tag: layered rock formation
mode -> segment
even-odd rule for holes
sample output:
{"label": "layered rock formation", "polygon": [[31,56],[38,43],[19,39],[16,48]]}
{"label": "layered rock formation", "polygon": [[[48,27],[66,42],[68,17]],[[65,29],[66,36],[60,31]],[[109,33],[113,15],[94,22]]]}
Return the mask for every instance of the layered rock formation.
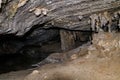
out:
{"label": "layered rock formation", "polygon": [[[43,61],[37,64],[33,65],[34,66],[40,66],[44,64],[53,63],[61,63],[65,61],[70,61],[75,59],[84,54],[88,54],[88,59],[86,60],[92,59],[96,64],[95,63],[95,68],[100,66],[101,65],[96,66],[97,62],[95,61],[96,57],[105,58],[111,57],[110,60],[114,55],[115,52],[119,53],[119,40],[120,22],[120,1],[118,0],[0,0],[0,52],[0,56],[4,54],[18,54],[22,55],[36,59],[41,58]],[[88,42],[93,43],[91,46],[88,45],[80,46]],[[51,77],[52,73],[47,80],[52,79],[57,79]],[[92,67],[92,62],[85,64],[85,65],[89,66],[89,63]],[[77,46],[78,48],[74,50],[69,52],[69,50],[76,48]],[[50,55],[52,56],[46,57],[52,53],[58,53],[56,54],[55,54]],[[39,71],[35,71],[35,75],[40,72]],[[83,77],[79,79],[83,79],[87,80],[87,78]],[[63,66],[63,70],[65,68],[66,70],[67,66]],[[116,76],[112,78],[111,79],[116,78],[118,78]],[[109,62],[110,61],[105,60],[105,62]],[[105,78],[105,80],[106,80],[110,78]],[[95,33],[99,33],[95,35],[94,36]],[[28,78],[30,77],[26,78],[24,79],[30,79]],[[108,32],[109,33],[104,33],[104,32]],[[89,78],[89,79],[93,79],[94,80],[93,78]],[[86,69],[89,67],[85,67]],[[43,67],[43,71],[44,73],[44,69]],[[47,58],[44,60],[42,59]],[[69,63],[65,63],[68,64],[69,66]],[[61,74],[61,71],[60,73],[57,74]],[[97,77],[93,77],[96,78],[97,80]],[[41,76],[40,79],[42,79]],[[103,78],[100,79],[103,80]],[[59,52],[64,52],[62,53]],[[71,66],[71,61],[70,64]],[[31,73],[30,76],[32,75]],[[117,76],[119,75],[118,73]]]}
{"label": "layered rock formation", "polygon": [[[107,11],[111,14],[114,14],[114,12],[118,11],[118,13],[120,1],[118,0],[78,0],[69,0],[63,1],[65,0],[60,1],[54,0],[35,0],[37,1],[30,0],[3,0],[2,4],[0,17],[1,21],[0,22],[0,34],[10,34],[23,35],[27,32],[32,28],[36,28],[35,24],[36,25],[40,25],[39,27],[49,28],[50,27],[56,27],[78,30],[90,30],[90,23],[94,23],[95,21],[96,20],[92,20],[92,22],[89,22],[89,18],[91,18],[91,15],[95,13],[102,13],[106,11]],[[92,17],[97,17],[95,16],[94,16]],[[94,18],[93,18],[91,19],[96,19]],[[111,20],[109,19],[108,19],[106,20]],[[110,19],[110,16],[109,17]]]}
{"label": "layered rock formation", "polygon": [[[120,1],[118,0],[92,0],[77,0],[71,1],[73,0],[69,0],[63,1],[65,0],[60,1],[56,0],[35,0],[37,1],[29,0],[1,0],[1,4],[0,21],[0,35],[7,38],[2,38],[1,36],[1,48],[0,52],[3,53],[14,53],[18,52],[24,46],[26,46],[30,44],[34,44],[35,42],[39,42],[40,45],[42,41],[47,41],[47,39],[49,40],[49,37],[47,37],[48,35],[51,38],[53,38],[53,36],[56,36],[55,32],[58,34],[59,33],[55,31],[51,32],[46,32],[46,34],[44,29],[55,28],[71,30],[84,31],[93,31],[97,32],[102,31],[107,31],[112,32],[112,30],[119,31],[120,23],[120,5],[119,7]],[[60,46],[69,46],[68,48],[71,46],[74,46],[74,41],[75,39],[71,39],[70,43],[64,43],[65,41],[65,37],[62,38],[63,35],[61,33],[61,41],[63,45]],[[7,40],[14,37],[14,39],[12,42]],[[72,33],[71,36],[74,35],[74,38],[78,34]],[[27,38],[32,35],[33,38]],[[4,42],[5,39],[7,39],[5,43]],[[43,30],[43,31],[40,29],[41,27]],[[7,51],[6,49],[9,49],[8,52]],[[46,37],[47,38],[44,37],[42,36],[47,36]],[[12,36],[10,37],[8,38],[8,36]],[[48,34],[51,33],[51,35]],[[70,34],[66,35],[69,36],[69,35]],[[8,48],[11,47],[11,49]],[[39,37],[34,37],[37,36]],[[64,51],[63,47],[62,48]],[[17,37],[17,41],[16,39]],[[19,41],[18,39],[19,37]],[[3,39],[3,43],[2,41]],[[14,48],[15,46],[15,50]]]}
{"label": "layered rock formation", "polygon": [[[43,40],[47,41],[50,40],[48,36],[50,36],[51,39],[59,33],[60,32],[55,31],[51,32],[51,31],[45,33],[45,30],[43,29],[55,28],[71,30],[86,31],[93,31],[97,32],[102,31],[107,31],[112,32],[113,30],[118,31],[119,31],[120,23],[120,5],[119,7],[120,1],[118,0],[93,0],[79,0],[81,1],[76,0],[72,1],[73,0],[65,0],[67,1],[61,0],[60,1],[54,0],[35,0],[37,1],[29,0],[1,0],[0,25],[1,46],[2,44],[0,51],[2,53],[14,53],[18,52],[24,46],[26,46],[30,44],[34,44],[35,42],[39,42],[40,45]],[[64,42],[66,37],[62,38],[62,34],[61,35],[61,43],[64,48],[68,46],[70,46],[65,50],[69,49],[68,50],[72,48],[73,45],[74,47],[74,41],[76,37],[74,36],[78,35],[73,33],[70,35],[75,37],[68,43]],[[12,41],[7,41],[10,38],[13,38]],[[32,38],[28,37],[32,35]],[[5,44],[4,41],[6,39],[8,39],[6,40]],[[49,35],[47,34],[51,33],[51,35]],[[7,51],[6,49],[9,49],[8,52]],[[10,36],[12,36],[9,38],[7,37]],[[8,36],[6,37],[8,38],[4,38],[4,37]],[[42,36],[46,36],[46,38],[44,37]],[[69,36],[70,34],[66,35]],[[64,37],[65,35],[65,34],[63,35]],[[11,49],[9,48],[10,46],[11,48]],[[62,48],[64,51],[63,47]],[[2,41],[3,39],[3,43]]]}

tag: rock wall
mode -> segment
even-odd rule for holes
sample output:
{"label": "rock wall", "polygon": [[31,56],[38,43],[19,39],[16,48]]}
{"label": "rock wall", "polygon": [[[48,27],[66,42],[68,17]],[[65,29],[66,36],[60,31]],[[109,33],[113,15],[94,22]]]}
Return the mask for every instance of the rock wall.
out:
{"label": "rock wall", "polygon": [[[4,1],[0,4],[2,5],[0,15],[0,34],[11,34],[11,33],[19,36],[22,35],[23,35],[27,32],[32,28],[34,27],[35,29],[35,25],[41,25],[40,27],[48,28],[51,27],[55,27],[78,30],[90,30],[91,25],[90,24],[92,23],[94,25],[95,20],[92,20],[92,22],[90,22],[90,18],[92,14],[97,13],[102,13],[107,11],[111,13],[112,14],[120,9],[120,5],[119,7],[120,1],[118,0],[80,0],[65,0],[67,1],[59,0],[61,1],[53,0],[35,0],[37,1],[29,0],[2,0]],[[95,15],[94,18],[91,19],[95,19]]]}

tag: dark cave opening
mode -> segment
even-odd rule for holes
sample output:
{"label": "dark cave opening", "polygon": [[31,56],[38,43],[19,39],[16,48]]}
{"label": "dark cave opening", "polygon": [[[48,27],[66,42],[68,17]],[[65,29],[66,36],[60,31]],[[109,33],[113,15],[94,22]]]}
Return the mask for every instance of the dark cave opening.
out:
{"label": "dark cave opening", "polygon": [[[82,45],[82,44],[86,43],[91,40],[90,38],[92,34],[92,32],[91,31],[87,31],[71,30],[56,28],[51,28],[47,29],[41,28],[37,28],[27,33],[23,36],[18,37],[13,34],[9,35],[2,35],[0,41],[1,42],[0,49],[0,65],[1,63],[0,70],[0,75],[1,73],[5,73],[7,72],[21,70],[33,68],[32,65],[33,64],[35,64],[43,60],[49,56],[50,54],[55,53],[60,53],[66,51],[68,51]],[[64,46],[68,45],[67,46],[67,48],[66,50],[62,50],[61,38],[60,30],[64,30],[65,32],[66,33],[62,35],[71,36],[73,36],[68,39],[68,41],[66,40],[64,40],[68,42],[63,45]],[[74,44],[71,45],[71,43],[71,40],[70,42],[69,41],[70,38],[73,38]],[[72,47],[68,47],[69,46],[73,46]],[[68,44],[70,43],[69,45]]]}

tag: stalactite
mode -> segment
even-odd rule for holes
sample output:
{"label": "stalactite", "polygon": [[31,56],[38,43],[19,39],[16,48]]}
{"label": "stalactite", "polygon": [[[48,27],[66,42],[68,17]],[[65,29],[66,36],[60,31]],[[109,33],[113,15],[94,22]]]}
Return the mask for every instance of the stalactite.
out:
{"label": "stalactite", "polygon": [[[112,32],[113,31],[112,28],[116,26],[115,25],[119,26],[120,22],[119,19],[120,21],[120,15],[119,17],[120,13],[119,11],[117,11],[113,13],[107,12],[109,11],[104,11],[104,12],[92,14],[90,17],[90,20],[92,31],[98,32],[103,31],[105,31],[101,28],[105,27],[104,28],[108,27],[108,32]],[[119,22],[115,24],[114,22],[116,22],[114,21]],[[113,26],[112,27],[112,25],[113,25]],[[118,30],[117,29],[117,31],[118,31]]]}

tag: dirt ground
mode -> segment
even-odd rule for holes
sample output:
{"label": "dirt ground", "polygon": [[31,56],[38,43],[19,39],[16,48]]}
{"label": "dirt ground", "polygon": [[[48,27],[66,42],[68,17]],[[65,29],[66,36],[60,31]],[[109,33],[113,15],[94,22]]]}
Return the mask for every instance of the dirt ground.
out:
{"label": "dirt ground", "polygon": [[[120,63],[120,34],[118,33],[98,33],[93,36],[93,44],[87,47],[78,50],[78,54],[73,54],[64,62],[60,64],[47,64],[41,67],[35,68],[30,70],[26,70],[14,72],[12,72],[5,74],[0,75],[0,80],[120,80],[120,67],[119,69]],[[81,56],[80,55],[84,53],[86,54]],[[87,55],[86,53],[87,51]]]}

